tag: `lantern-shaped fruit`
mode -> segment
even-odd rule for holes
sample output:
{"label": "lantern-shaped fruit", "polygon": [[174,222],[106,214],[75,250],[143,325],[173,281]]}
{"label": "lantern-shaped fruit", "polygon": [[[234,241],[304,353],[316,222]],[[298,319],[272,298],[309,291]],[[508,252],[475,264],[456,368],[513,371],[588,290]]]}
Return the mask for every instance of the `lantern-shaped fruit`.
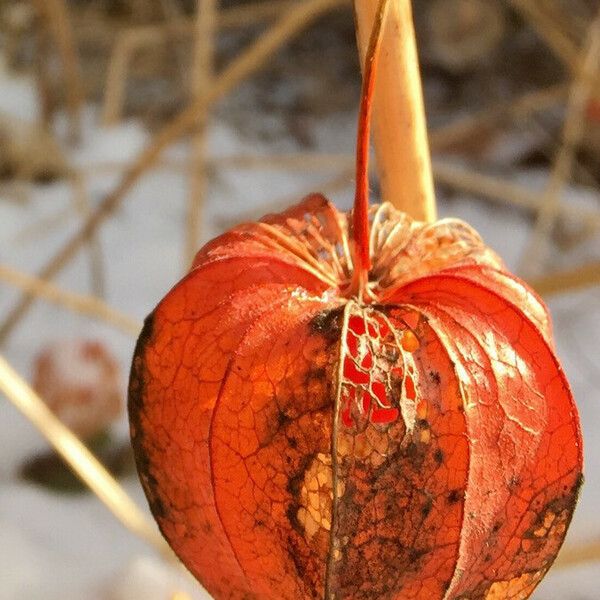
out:
{"label": "lantern-shaped fruit", "polygon": [[129,390],[131,433],[142,482],[158,525],[178,556],[215,598],[241,600],[363,599],[434,600],[527,598],[555,559],[571,518],[581,479],[581,442],[576,410],[564,375],[553,351],[549,318],[543,303],[524,283],[509,274],[472,228],[458,220],[418,223],[386,204],[368,210],[366,170],[369,102],[375,60],[367,62],[360,124],[356,204],[352,216],[340,213],[322,195],[314,194],[289,211],[232,229],[201,249],[189,274],[170,291],[147,320],[135,352]]}

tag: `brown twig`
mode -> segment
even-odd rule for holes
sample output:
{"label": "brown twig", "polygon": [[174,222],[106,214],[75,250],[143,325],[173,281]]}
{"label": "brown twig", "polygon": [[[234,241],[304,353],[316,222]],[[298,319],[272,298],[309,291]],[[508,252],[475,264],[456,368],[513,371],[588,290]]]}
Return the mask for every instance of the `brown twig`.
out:
{"label": "brown twig", "polygon": [[[410,0],[393,0],[390,5],[382,43],[374,102],[374,140],[383,196],[385,200],[419,220],[432,221],[436,216],[435,198],[416,44]],[[375,0],[354,0],[358,43],[363,63],[378,4]]]}
{"label": "brown twig", "polygon": [[482,128],[491,127],[504,119],[523,119],[528,117],[533,113],[542,111],[557,105],[567,96],[568,88],[567,84],[561,84],[526,93],[514,100],[486,108],[474,114],[470,114],[432,130],[429,134],[429,140],[431,149],[433,153],[445,150],[479,133]]}
{"label": "brown twig", "polygon": [[538,0],[541,9],[545,11],[549,17],[563,33],[567,37],[577,43],[581,41],[582,33],[586,30],[589,23],[589,11],[592,3],[587,0],[570,0],[568,3],[563,0]]}
{"label": "brown twig", "polygon": [[47,19],[44,18],[43,14],[38,7],[34,31],[35,45],[34,68],[37,93],[39,101],[40,111],[39,120],[44,130],[49,131],[55,108],[55,101],[52,87],[50,81],[48,70],[49,36]]}
{"label": "brown twig", "polygon": [[113,125],[120,119],[121,109],[124,101],[128,67],[135,44],[135,39],[131,32],[125,31],[119,35],[114,45],[107,71],[103,109],[103,124],[107,126]]}
{"label": "brown twig", "polygon": [[[174,0],[158,0],[158,5],[166,23],[169,25],[176,24],[185,18],[183,8]],[[170,52],[175,58],[176,73],[180,81],[181,85],[185,88],[187,79],[186,58],[185,51],[176,40],[170,40]]]}
{"label": "brown twig", "polygon": [[[560,136],[549,135],[547,127],[541,122],[535,119],[529,119],[528,125],[536,135],[539,135],[541,139],[546,139],[549,143],[543,146],[540,150],[544,157],[551,163],[555,161],[558,150],[561,145],[561,140]],[[591,188],[597,188],[597,179],[595,173],[587,166],[581,163],[576,155],[573,160],[572,176],[577,178],[581,185]]]}
{"label": "brown twig", "polygon": [[[288,10],[293,7],[295,0],[262,0],[264,1],[237,6],[221,10],[218,15],[217,24],[220,29],[230,28],[245,27],[258,24],[270,19],[276,18]],[[351,0],[347,0],[348,5]]]}
{"label": "brown twig", "polygon": [[[291,9],[282,17],[249,48],[238,57],[217,77],[207,95],[195,101],[165,126],[154,138],[151,143],[138,157],[124,175],[118,186],[100,202],[81,228],[73,235],[47,263],[40,272],[40,278],[51,279],[67,265],[90,235],[119,205],[122,200],[142,176],[155,162],[161,155],[163,150],[197,124],[208,107],[229,93],[232,89],[262,66],[269,56],[323,14],[345,4],[345,0],[306,0]],[[26,293],[5,319],[0,327],[0,343],[2,343],[27,311],[34,299]]]}
{"label": "brown twig", "polygon": [[541,8],[539,2],[528,0],[509,0],[512,5],[525,19],[545,42],[555,55],[565,66],[569,70],[576,75],[580,71],[581,59],[579,51],[567,35],[565,35],[554,19],[545,11]]}
{"label": "brown twig", "polygon": [[[206,112],[197,126],[192,139],[191,146],[189,188],[184,259],[186,270],[192,264],[195,254],[199,248],[200,224],[207,184],[206,155],[206,136],[207,116]],[[192,95],[200,103],[209,90],[213,75],[215,23],[218,12],[218,5],[216,0],[197,0],[197,9],[195,43],[195,54],[192,77]]]}
{"label": "brown twig", "polygon": [[471,194],[494,200],[498,200],[529,211],[535,211],[539,206],[539,193],[512,182],[467,168],[436,160],[433,163],[434,175],[437,183]]}
{"label": "brown twig", "polygon": [[0,390],[27,418],[42,434],[79,477],[94,493],[125,527],[147,542],[165,557],[172,558],[172,552],[152,522],[127,494],[122,487],[86,447],[50,410],[40,398],[12,368],[4,358],[0,355]]}
{"label": "brown twig", "polygon": [[545,296],[555,294],[580,290],[600,284],[600,261],[596,261],[572,269],[551,273],[539,278],[530,280],[531,285],[540,295]]}
{"label": "brown twig", "polygon": [[[158,25],[147,25],[128,28],[120,32],[114,44],[108,68],[105,90],[103,112],[103,123],[108,126],[113,125],[120,120],[125,98],[125,90],[129,65],[134,53],[145,48],[152,48],[164,43],[173,37],[192,36],[196,28],[195,19],[173,19],[166,23]],[[247,6],[234,7],[217,12],[215,26],[224,29],[250,25],[274,18],[284,13],[293,6],[293,2],[275,0],[267,0]]]}
{"label": "brown twig", "polygon": [[52,32],[62,63],[65,84],[67,109],[70,117],[70,138],[74,141],[80,137],[80,115],[83,98],[83,91],[78,56],[73,34],[69,12],[65,0],[36,0],[38,14],[47,21]]}
{"label": "brown twig", "polygon": [[569,568],[589,562],[596,562],[600,560],[600,542],[596,541],[575,546],[570,546],[561,550],[553,567],[555,569],[562,569]]}
{"label": "brown twig", "polygon": [[[462,167],[454,165],[441,161],[433,161],[433,167],[435,178],[437,183],[451,187],[473,195],[499,201],[532,212],[538,212],[541,208],[543,202],[540,193],[518,184]],[[576,217],[591,225],[600,226],[600,214],[597,210],[572,206],[564,206],[560,204],[558,210],[561,215]]]}
{"label": "brown twig", "polygon": [[[101,298],[105,298],[105,278],[104,259],[100,242],[96,232],[93,232],[88,241],[91,281],[93,294]],[[74,171],[71,177],[71,183],[73,191],[74,205],[76,209],[83,219],[87,218],[90,214],[92,209],[83,175],[80,172]]]}
{"label": "brown twig", "polygon": [[562,136],[562,143],[555,160],[549,181],[544,192],[542,205],[538,214],[532,238],[521,264],[521,269],[526,275],[534,273],[539,269],[546,253],[549,235],[557,217],[560,197],[572,175],[576,151],[585,131],[585,109],[591,96],[600,61],[600,11],[589,29],[587,44],[580,60],[582,67],[570,91],[568,105]]}
{"label": "brown twig", "polygon": [[142,324],[136,320],[114,309],[101,300],[95,297],[78,294],[64,290],[42,279],[33,277],[4,265],[0,264],[0,280],[10,285],[18,288],[34,296],[76,313],[84,315],[111,325],[129,335],[137,336],[141,330]]}

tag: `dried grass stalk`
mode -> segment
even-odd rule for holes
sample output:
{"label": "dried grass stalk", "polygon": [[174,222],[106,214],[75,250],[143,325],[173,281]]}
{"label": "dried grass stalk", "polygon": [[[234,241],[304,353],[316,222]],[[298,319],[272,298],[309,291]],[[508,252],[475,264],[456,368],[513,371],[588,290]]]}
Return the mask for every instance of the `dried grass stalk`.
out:
{"label": "dried grass stalk", "polygon": [[33,296],[40,298],[71,311],[106,323],[129,335],[137,337],[142,327],[142,323],[114,309],[101,300],[95,297],[78,294],[64,290],[45,280],[33,277],[4,265],[0,265],[0,280],[10,285],[15,286]]}
{"label": "dried grass stalk", "polygon": [[[207,186],[206,147],[206,131],[208,114],[204,114],[193,135],[191,147],[189,188],[185,247],[185,265],[186,269],[191,265],[199,246],[201,218]],[[207,94],[212,82],[213,74],[215,24],[217,19],[218,11],[218,5],[216,0],[198,0],[195,41],[195,53],[192,77],[192,94],[198,102]]]}
{"label": "dried grass stalk", "polygon": [[[391,0],[383,34],[374,99],[373,125],[375,146],[383,199],[419,220],[432,221],[436,218],[435,197],[416,43],[411,4],[410,0]],[[358,43],[363,63],[366,54],[378,4],[375,0],[354,0]]]}
{"label": "dried grass stalk", "polygon": [[561,146],[555,159],[549,182],[544,192],[542,205],[538,214],[531,240],[522,260],[521,269],[525,275],[535,274],[541,267],[548,249],[549,237],[559,212],[560,198],[571,176],[575,164],[577,148],[585,132],[586,117],[585,112],[589,100],[592,95],[600,61],[600,11],[589,29],[587,44],[580,61],[583,66],[574,82],[570,91],[566,117],[563,129]]}
{"label": "dried grass stalk", "polygon": [[129,496],[122,487],[87,448],[50,410],[43,401],[17,373],[1,355],[0,358],[0,389],[4,394],[27,418],[42,434],[79,477],[125,527],[147,542],[165,557],[172,557],[171,551],[154,524]]}

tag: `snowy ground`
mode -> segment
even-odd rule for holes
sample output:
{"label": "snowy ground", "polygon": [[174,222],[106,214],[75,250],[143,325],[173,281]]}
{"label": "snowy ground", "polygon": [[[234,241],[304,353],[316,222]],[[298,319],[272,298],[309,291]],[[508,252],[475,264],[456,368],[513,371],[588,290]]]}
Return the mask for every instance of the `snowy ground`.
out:
{"label": "snowy ground", "polygon": [[[23,460],[46,446],[37,433],[5,399],[0,399],[0,600],[34,600],[167,599],[170,590],[151,579],[151,551],[120,526],[98,501],[88,496],[68,498],[51,494],[19,481],[14,475]],[[162,168],[147,175],[100,232],[106,261],[108,303],[141,320],[184,271],[182,255],[187,182],[179,173]],[[567,545],[600,537],[600,404],[596,398],[600,382],[597,342],[600,337],[600,289],[552,298],[550,304],[554,318],[559,350],[580,407],[587,449],[587,481]],[[28,204],[0,197],[0,261],[33,274],[78,225],[76,217],[62,226],[41,231],[34,237],[21,235],[27,227],[63,210],[72,201],[68,185],[60,184],[35,189]],[[205,217],[204,240],[218,233],[223,220],[255,209],[258,218],[276,198],[318,190],[321,183],[334,173],[317,173],[231,169],[219,171],[211,180]],[[103,338],[120,360],[126,375],[135,340],[109,327],[72,314],[39,301],[3,349],[9,361],[25,376],[30,377],[32,357],[42,345],[57,338],[89,336]],[[465,197],[441,202],[441,213],[466,218],[512,267],[516,267],[527,238],[528,224],[518,213]],[[130,159],[148,138],[144,130],[132,122],[109,130],[99,128],[91,108],[86,114],[84,139],[72,159],[82,166]],[[536,595],[537,599],[592,600],[598,598],[600,571],[596,565],[551,574]],[[301,151],[291,139],[269,144],[243,138],[217,118],[210,129],[210,153],[215,156]],[[354,144],[354,116],[343,115],[323,123],[315,135],[319,152],[351,152]],[[0,110],[30,121],[36,113],[34,90],[27,80],[1,80]],[[55,281],[67,290],[90,292],[88,257],[85,250]],[[88,178],[89,189],[94,202],[115,185],[117,177],[105,173]],[[590,242],[571,256],[557,258],[555,264],[568,264],[600,251]],[[0,315],[4,314],[17,298],[17,293],[0,283]],[[347,189],[333,196],[339,206],[348,206],[352,197],[351,180]],[[146,505],[136,480],[132,479],[125,486],[142,505]],[[185,156],[185,146],[173,148],[171,156]],[[125,420],[118,425],[118,434],[126,439]]]}

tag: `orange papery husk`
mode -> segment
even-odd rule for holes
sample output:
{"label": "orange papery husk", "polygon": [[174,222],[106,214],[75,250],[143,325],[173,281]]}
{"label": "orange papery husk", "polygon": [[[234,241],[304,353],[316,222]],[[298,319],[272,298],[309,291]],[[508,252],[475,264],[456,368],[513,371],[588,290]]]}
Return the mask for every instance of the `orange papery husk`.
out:
{"label": "orange papery husk", "polygon": [[317,193],[284,213],[233,228],[201,249],[189,274],[168,293],[147,320],[136,349],[129,388],[131,434],[141,480],[159,528],[186,566],[216,599],[510,599],[527,598],[548,570],[560,548],[573,512],[582,478],[582,443],[576,408],[564,373],[555,355],[548,312],[538,295],[510,273],[470,226],[452,218],[425,225],[385,204],[370,209],[370,272],[367,292],[360,302],[350,294],[353,269],[351,219]]}

